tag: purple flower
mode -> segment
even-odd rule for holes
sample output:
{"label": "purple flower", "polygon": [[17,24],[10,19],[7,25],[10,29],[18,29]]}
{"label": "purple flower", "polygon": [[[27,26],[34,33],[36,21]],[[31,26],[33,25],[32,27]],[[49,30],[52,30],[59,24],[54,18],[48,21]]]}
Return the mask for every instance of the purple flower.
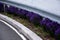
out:
{"label": "purple flower", "polygon": [[31,12],[28,12],[30,13],[26,14],[26,18],[30,20],[31,16],[35,13]]}
{"label": "purple flower", "polygon": [[11,7],[8,7],[9,12],[14,13],[16,13],[18,10],[18,8],[13,6],[9,6]]}
{"label": "purple flower", "polygon": [[43,19],[40,23],[40,24],[45,26],[46,30],[52,31],[52,33],[55,29],[53,28],[56,27],[52,24],[56,23],[47,18],[43,18]]}
{"label": "purple flower", "polygon": [[19,10],[18,10],[17,14],[18,14],[22,16],[27,16],[25,15],[29,12],[27,10],[21,9]]}
{"label": "purple flower", "polygon": [[58,29],[59,27],[60,29],[60,24],[56,23],[58,22],[53,22],[52,25],[54,31]]}
{"label": "purple flower", "polygon": [[2,3],[0,3],[0,12],[3,12],[4,10],[4,4]]}
{"label": "purple flower", "polygon": [[49,23],[50,25],[52,21],[47,18],[43,18],[43,20],[39,23],[42,25],[50,26]]}
{"label": "purple flower", "polygon": [[46,30],[53,34],[55,33],[55,29],[56,31],[59,27],[60,29],[60,24],[58,24],[58,23],[47,18],[43,18],[42,22],[41,20],[40,23],[43,27],[44,24],[45,31]]}
{"label": "purple flower", "polygon": [[32,16],[31,14],[30,21],[36,24],[37,22],[38,24],[40,20],[41,22],[42,18],[41,16],[37,14],[33,14]]}
{"label": "purple flower", "polygon": [[55,37],[58,39],[60,39],[60,28],[58,28],[55,32]]}
{"label": "purple flower", "polygon": [[28,19],[33,23],[40,23],[38,22],[42,20],[42,17],[39,15],[35,13],[31,12],[29,12],[26,16],[27,20]]}

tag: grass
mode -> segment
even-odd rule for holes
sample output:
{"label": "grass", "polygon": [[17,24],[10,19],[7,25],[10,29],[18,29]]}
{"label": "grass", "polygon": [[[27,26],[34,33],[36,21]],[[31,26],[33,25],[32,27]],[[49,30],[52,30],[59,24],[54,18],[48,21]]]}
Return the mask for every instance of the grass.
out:
{"label": "grass", "polygon": [[56,40],[54,38],[49,35],[49,33],[45,32],[42,26],[38,25],[35,25],[26,19],[25,18],[21,18],[20,16],[14,14],[6,13],[1,13],[17,21],[21,23],[34,32],[39,36],[43,38],[43,40]]}

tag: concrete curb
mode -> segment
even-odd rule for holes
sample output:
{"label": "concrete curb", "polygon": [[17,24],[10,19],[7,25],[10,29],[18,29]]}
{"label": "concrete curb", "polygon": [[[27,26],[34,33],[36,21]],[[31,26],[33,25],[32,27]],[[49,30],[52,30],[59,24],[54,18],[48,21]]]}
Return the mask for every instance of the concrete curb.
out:
{"label": "concrete curb", "polygon": [[33,32],[29,29],[20,23],[4,15],[0,14],[0,19],[1,19],[7,22],[13,26],[21,33],[23,33],[23,35],[24,35],[30,40],[44,40],[38,36]]}

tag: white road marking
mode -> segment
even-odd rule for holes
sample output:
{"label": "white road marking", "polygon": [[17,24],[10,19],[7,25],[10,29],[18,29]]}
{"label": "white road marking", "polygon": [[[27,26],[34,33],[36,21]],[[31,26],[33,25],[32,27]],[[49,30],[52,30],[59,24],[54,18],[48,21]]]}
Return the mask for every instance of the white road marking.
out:
{"label": "white road marking", "polygon": [[27,40],[23,35],[19,33],[16,29],[4,21],[2,20],[0,20],[2,22],[8,26],[16,32],[23,40]]}

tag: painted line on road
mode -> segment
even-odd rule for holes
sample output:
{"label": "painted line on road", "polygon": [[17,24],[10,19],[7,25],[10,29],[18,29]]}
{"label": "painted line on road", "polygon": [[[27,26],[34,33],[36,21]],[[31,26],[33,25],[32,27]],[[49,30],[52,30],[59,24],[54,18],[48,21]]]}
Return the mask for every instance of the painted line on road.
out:
{"label": "painted line on road", "polygon": [[21,34],[13,27],[6,22],[2,20],[0,20],[2,22],[8,26],[16,32],[23,40],[28,40]]}

